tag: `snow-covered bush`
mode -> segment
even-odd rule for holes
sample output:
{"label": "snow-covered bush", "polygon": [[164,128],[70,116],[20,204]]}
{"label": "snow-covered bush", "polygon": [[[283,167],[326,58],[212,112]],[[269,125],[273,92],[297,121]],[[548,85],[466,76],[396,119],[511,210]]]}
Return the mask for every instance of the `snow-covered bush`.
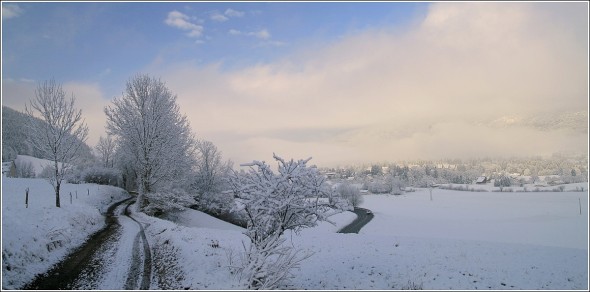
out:
{"label": "snow-covered bush", "polygon": [[197,203],[200,209],[204,210],[215,215],[222,215],[230,213],[235,204],[234,203],[234,199],[232,194],[228,192],[220,192],[215,194],[207,193],[198,197]]}
{"label": "snow-covered bush", "polygon": [[96,167],[91,167],[83,171],[81,176],[81,180],[90,183],[94,183],[104,185],[120,186],[121,184],[122,175],[120,170],[113,168],[109,168],[105,167],[95,166]]}
{"label": "snow-covered bush", "polygon": [[36,174],[35,175],[35,170],[32,163],[29,161],[18,161],[15,163],[16,169],[16,177],[21,178],[35,178]]}
{"label": "snow-covered bush", "polygon": [[510,177],[506,176],[502,176],[494,180],[494,186],[500,188],[500,191],[502,191],[504,187],[508,187],[512,185],[512,181],[511,181]]}
{"label": "snow-covered bush", "polygon": [[380,181],[376,181],[368,183],[368,189],[371,193],[375,194],[379,194],[390,193],[391,191],[391,185],[388,183],[384,181],[378,180]]}
{"label": "snow-covered bush", "polygon": [[297,232],[304,228],[315,226],[318,221],[329,221],[328,217],[341,211],[330,204],[334,195],[330,188],[324,187],[325,181],[316,168],[307,166],[307,162],[311,159],[294,161],[286,161],[274,154],[274,158],[278,163],[278,173],[274,173],[266,163],[257,161],[242,165],[250,167],[248,172],[233,173],[230,177],[229,183],[236,200],[237,208],[244,211],[247,215],[247,229],[245,234],[250,240],[249,248],[244,245],[245,252],[240,266],[235,267],[248,289],[270,289],[277,288],[280,283],[291,276],[290,271],[310,255],[294,248],[283,244],[285,240],[281,237],[287,229]]}
{"label": "snow-covered bush", "polygon": [[358,187],[355,186],[345,182],[341,184],[336,188],[336,192],[343,198],[347,200],[353,207],[357,207],[363,202],[363,198]]}
{"label": "snow-covered bush", "polygon": [[178,210],[183,210],[188,207],[196,203],[193,196],[181,189],[177,188],[166,191],[162,191],[155,193],[149,193],[145,195],[147,203],[143,211],[149,215],[158,215],[169,211]]}

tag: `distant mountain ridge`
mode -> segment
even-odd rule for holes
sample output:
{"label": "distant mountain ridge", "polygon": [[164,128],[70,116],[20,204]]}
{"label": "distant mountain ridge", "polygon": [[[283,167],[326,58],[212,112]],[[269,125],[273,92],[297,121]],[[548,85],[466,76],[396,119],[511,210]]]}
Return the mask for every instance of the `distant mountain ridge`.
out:
{"label": "distant mountain ridge", "polygon": [[534,128],[543,131],[566,129],[574,131],[578,133],[587,133],[588,129],[588,111],[579,111],[577,112],[567,112],[551,114],[530,116],[504,116],[488,122],[488,125],[495,127],[506,127],[521,126]]}
{"label": "distant mountain ridge", "polygon": [[[2,161],[8,161],[16,159],[17,155],[25,155],[43,159],[47,157],[42,157],[40,152],[27,142],[28,137],[27,136],[28,132],[26,126],[30,118],[30,117],[23,113],[6,106],[2,106]],[[83,143],[80,155],[84,158],[89,158],[93,157],[91,148],[87,144]],[[36,119],[38,122],[42,123],[43,121]]]}

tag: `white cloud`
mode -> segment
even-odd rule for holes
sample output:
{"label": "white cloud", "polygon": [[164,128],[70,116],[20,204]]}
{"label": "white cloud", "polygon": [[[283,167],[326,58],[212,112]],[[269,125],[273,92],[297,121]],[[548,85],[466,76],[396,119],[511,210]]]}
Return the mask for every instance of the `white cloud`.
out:
{"label": "white cloud", "polygon": [[[392,33],[386,30],[372,30],[348,36],[328,46],[301,51],[274,62],[228,71],[213,65],[204,68],[183,64],[164,70],[160,74],[178,95],[181,108],[185,110],[197,132],[216,143],[224,153],[237,162],[267,158],[275,151],[283,156],[298,158],[313,156],[317,164],[356,161],[501,155],[544,155],[564,149],[586,151],[588,135],[562,129],[543,131],[532,127],[520,126],[508,129],[493,127],[489,122],[504,116],[540,116],[547,113],[574,111],[587,107],[587,29],[580,29],[587,19],[587,13],[579,13],[584,4],[552,4],[551,8],[542,3],[436,3],[431,5],[425,19],[403,32]],[[233,30],[229,34],[254,36],[252,32]],[[316,135],[320,129],[327,129],[322,135]],[[223,109],[223,118],[219,119],[219,109]],[[306,136],[322,138],[309,140]],[[328,129],[342,129],[335,132]]]}
{"label": "white cloud", "polygon": [[267,29],[262,29],[262,30],[255,32],[251,32],[246,35],[257,37],[255,38],[263,39],[265,40],[270,38],[271,36]]}
{"label": "white cloud", "polygon": [[8,4],[2,3],[2,20],[13,18],[15,18],[19,16],[24,12],[22,8],[21,8],[16,4]]}
{"label": "white cloud", "polygon": [[214,12],[210,15],[210,19],[216,21],[220,22],[224,22],[228,20],[229,18],[218,12]]}
{"label": "white cloud", "polygon": [[242,33],[241,31],[234,29],[230,29],[228,32],[229,34],[234,35],[241,35]]}
{"label": "white cloud", "polygon": [[198,25],[189,21],[190,17],[180,12],[175,10],[168,13],[165,23],[170,26],[189,32],[186,34],[190,37],[198,37],[202,35],[204,28],[202,25]]}
{"label": "white cloud", "polygon": [[230,8],[226,10],[224,14],[227,16],[232,17],[242,17],[246,14],[244,13],[246,12],[238,11]]}
{"label": "white cloud", "polygon": [[271,35],[266,28],[259,31],[245,32],[243,32],[239,30],[233,29],[231,29],[227,32],[232,35],[243,35],[253,37],[264,40],[267,40],[271,38]]}
{"label": "white cloud", "polygon": [[282,41],[274,41],[270,40],[268,41],[262,42],[261,41],[260,46],[267,46],[282,47],[287,45],[287,43]]}

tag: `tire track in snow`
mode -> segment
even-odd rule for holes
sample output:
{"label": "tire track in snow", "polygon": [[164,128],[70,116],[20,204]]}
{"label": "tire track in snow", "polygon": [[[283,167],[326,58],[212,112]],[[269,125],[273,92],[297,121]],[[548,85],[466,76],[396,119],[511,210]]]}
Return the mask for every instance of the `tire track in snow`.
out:
{"label": "tire track in snow", "polygon": [[74,289],[79,279],[84,277],[81,272],[88,274],[92,274],[101,267],[92,264],[99,251],[104,249],[109,243],[112,237],[116,237],[116,231],[120,230],[120,225],[118,224],[117,217],[114,213],[115,209],[122,204],[132,199],[131,197],[112,204],[108,209],[106,216],[106,226],[102,229],[90,236],[88,240],[64,259],[45,273],[36,276],[34,280],[22,288],[25,290],[42,289],[53,290],[69,290]]}
{"label": "tire track in snow", "polygon": [[[129,208],[136,201],[131,201],[125,209],[124,215],[126,216],[138,224],[140,230],[136,236],[133,244],[132,259],[132,263],[130,267],[124,290],[149,290],[151,281],[151,268],[152,264],[150,247],[146,237],[143,225],[130,215]],[[143,244],[143,249],[139,248],[140,240]],[[141,274],[141,281],[138,286],[138,280]]]}

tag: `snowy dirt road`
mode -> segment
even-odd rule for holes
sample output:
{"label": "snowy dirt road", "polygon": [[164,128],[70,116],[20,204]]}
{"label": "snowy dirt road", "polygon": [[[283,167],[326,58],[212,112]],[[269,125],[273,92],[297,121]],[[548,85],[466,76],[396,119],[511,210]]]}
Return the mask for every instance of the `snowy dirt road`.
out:
{"label": "snowy dirt road", "polygon": [[97,289],[102,290],[128,290],[149,289],[151,277],[151,251],[142,224],[132,217],[128,207],[135,202],[133,197],[110,205],[107,214],[107,227],[93,235],[87,242],[75,251],[64,260],[56,265],[46,273],[37,277],[23,289],[44,289],[56,290],[60,289],[83,290]]}

